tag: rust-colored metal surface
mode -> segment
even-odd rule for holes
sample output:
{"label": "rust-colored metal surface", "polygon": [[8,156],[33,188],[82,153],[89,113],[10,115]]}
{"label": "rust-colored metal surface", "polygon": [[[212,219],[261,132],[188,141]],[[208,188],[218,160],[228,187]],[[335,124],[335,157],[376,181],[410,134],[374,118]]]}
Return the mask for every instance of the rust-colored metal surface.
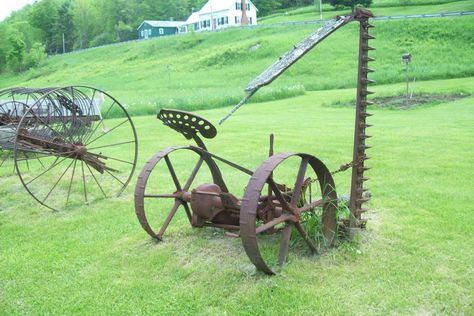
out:
{"label": "rust-colored metal surface", "polygon": [[368,74],[375,71],[369,67],[369,63],[375,60],[368,55],[370,51],[375,49],[369,45],[369,41],[375,38],[369,34],[369,29],[373,27],[369,22],[369,18],[374,16],[370,11],[358,9],[355,19],[360,22],[359,47],[359,55],[358,74],[354,139],[353,150],[353,161],[355,165],[352,169],[350,203],[351,216],[350,221],[350,233],[353,234],[353,229],[365,225],[365,221],[362,220],[362,214],[368,210],[362,206],[370,199],[363,194],[368,191],[363,184],[369,179],[363,174],[370,169],[365,163],[369,158],[366,154],[366,150],[371,148],[365,141],[372,136],[366,133],[367,129],[372,126],[367,123],[367,118],[372,115],[367,112],[367,105],[373,104],[367,100],[367,96],[374,93],[367,88],[375,81],[368,79]]}
{"label": "rust-colored metal surface", "polygon": [[103,91],[90,87],[77,86],[73,87],[35,89],[29,88],[13,88],[0,91],[0,167],[11,166],[18,175],[26,191],[42,205],[53,210],[58,210],[70,204],[81,204],[101,198],[115,196],[121,194],[131,179],[136,166],[137,154],[137,138],[134,126],[125,108],[115,99]]}
{"label": "rust-colored metal surface", "polygon": [[[313,254],[323,247],[330,247],[335,240],[337,228],[337,193],[332,175],[352,168],[351,197],[350,201],[351,215],[350,224],[352,228],[362,225],[363,203],[367,201],[363,184],[367,179],[364,174],[368,169],[364,162],[368,159],[365,152],[369,147],[366,143],[367,116],[367,105],[368,85],[373,82],[366,77],[372,71],[367,65],[372,60],[367,54],[372,49],[367,42],[372,38],[367,31],[371,26],[367,20],[373,15],[367,10],[357,9],[354,15],[335,18],[297,45],[263,73],[250,83],[246,90],[247,95],[221,122],[227,119],[259,89],[275,80],[315,46],[339,28],[352,21],[360,22],[360,45],[353,161],[344,165],[338,170],[331,173],[323,162],[316,157],[306,153],[273,153],[274,135],[270,135],[269,157],[254,171],[209,152],[200,137],[211,139],[217,135],[217,130],[209,121],[192,113],[163,108],[157,116],[165,125],[180,133],[188,140],[194,140],[197,146],[171,147],[161,151],[151,158],[144,167],[138,179],[135,192],[135,210],[141,226],[152,237],[161,241],[169,225],[180,209],[184,211],[191,227],[215,227],[238,232],[226,232],[227,237],[241,238],[246,253],[257,269],[267,274],[274,274],[272,267],[277,264],[282,265],[287,261],[292,233],[299,234]],[[221,163],[249,176],[244,195],[240,198],[229,191],[219,167]],[[319,231],[315,232],[306,224],[309,219],[320,221]],[[320,238],[316,243],[315,234]]]}

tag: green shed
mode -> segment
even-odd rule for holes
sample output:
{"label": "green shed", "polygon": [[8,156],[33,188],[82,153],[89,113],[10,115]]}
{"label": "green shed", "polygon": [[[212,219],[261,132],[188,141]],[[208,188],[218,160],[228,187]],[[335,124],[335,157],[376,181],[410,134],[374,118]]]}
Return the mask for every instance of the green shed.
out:
{"label": "green shed", "polygon": [[173,35],[187,32],[186,22],[178,21],[162,21],[144,20],[137,29],[138,33],[138,39],[145,39],[170,35]]}

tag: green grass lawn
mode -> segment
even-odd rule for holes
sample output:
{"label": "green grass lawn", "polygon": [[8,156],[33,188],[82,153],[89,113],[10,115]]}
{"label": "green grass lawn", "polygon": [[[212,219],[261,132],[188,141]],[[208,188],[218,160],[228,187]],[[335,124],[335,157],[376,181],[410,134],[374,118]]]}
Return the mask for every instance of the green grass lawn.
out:
{"label": "green grass lawn", "polygon": [[[376,314],[431,314],[470,315],[474,313],[473,245],[474,225],[472,197],[474,193],[474,100],[472,96],[457,101],[405,110],[374,109],[375,116],[370,119],[373,145],[369,186],[374,197],[369,204],[368,227],[353,243],[347,243],[322,255],[311,257],[296,245],[290,251],[289,263],[273,278],[257,273],[244,252],[240,240],[225,238],[222,230],[190,228],[183,212],[175,218],[162,243],[152,241],[140,227],[134,213],[132,184],[122,197],[71,208],[55,213],[41,208],[26,195],[16,177],[7,175],[0,178],[0,314],[190,314],[211,315],[234,314],[355,314],[359,315]],[[354,97],[354,89],[311,92],[298,97],[280,101],[246,105],[221,127],[217,138],[207,142],[210,150],[254,170],[266,158],[268,133],[276,133],[276,151],[304,151],[320,157],[331,170],[350,160],[354,113],[353,109],[330,106],[336,101],[348,101]],[[163,125],[153,116],[134,117],[140,141],[140,167],[155,152],[167,146],[188,143],[180,135]],[[474,93],[472,78],[420,82],[416,92],[426,91]],[[249,178],[229,170],[223,170],[235,193],[240,197]],[[389,95],[403,90],[403,84],[376,86],[377,95]],[[348,193],[349,173],[343,173],[335,177],[339,194]],[[215,123],[229,107],[198,112]],[[173,162],[179,167],[185,167],[189,160]]]}

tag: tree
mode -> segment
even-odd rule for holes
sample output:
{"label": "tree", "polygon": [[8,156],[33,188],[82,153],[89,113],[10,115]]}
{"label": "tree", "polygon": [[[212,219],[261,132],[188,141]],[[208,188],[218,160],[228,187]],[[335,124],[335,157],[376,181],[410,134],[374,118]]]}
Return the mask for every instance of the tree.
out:
{"label": "tree", "polygon": [[372,3],[372,0],[329,0],[330,5],[336,8],[336,9],[342,7],[350,7],[353,12],[354,10],[357,5],[361,5],[365,7],[369,7]]}
{"label": "tree", "polygon": [[8,40],[11,47],[6,54],[6,61],[7,65],[12,71],[19,72],[23,70],[25,55],[25,50],[26,46],[19,32],[13,32],[9,35]]}
{"label": "tree", "polygon": [[61,50],[62,45],[61,41],[58,41],[55,33],[56,33],[59,15],[58,16],[59,3],[55,0],[42,0],[34,4],[28,16],[28,21],[32,26],[37,28],[41,30],[43,35],[43,41],[45,44],[47,49],[51,54],[56,53]]}
{"label": "tree", "polygon": [[272,13],[282,5],[281,0],[276,1],[272,0],[254,0],[253,2],[255,5],[259,10],[259,16],[264,16]]}
{"label": "tree", "polygon": [[71,0],[67,0],[63,3],[62,3],[58,9],[58,18],[54,27],[54,42],[60,43],[60,52],[63,52],[62,41],[63,43],[63,33],[64,35],[64,47],[66,52],[72,51],[74,42],[74,27],[72,13],[72,4]]}
{"label": "tree", "polygon": [[74,25],[75,33],[77,37],[77,45],[80,49],[89,47],[89,43],[92,38],[94,38],[95,33],[95,29],[99,20],[99,13],[94,5],[92,0],[75,0],[72,10],[73,20]]}

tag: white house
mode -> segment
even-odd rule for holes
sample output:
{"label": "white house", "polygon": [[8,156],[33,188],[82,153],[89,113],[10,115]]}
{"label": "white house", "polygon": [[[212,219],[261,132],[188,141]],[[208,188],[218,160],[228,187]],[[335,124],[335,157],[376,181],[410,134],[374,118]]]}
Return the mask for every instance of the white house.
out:
{"label": "white house", "polygon": [[250,0],[209,0],[202,8],[199,12],[195,12],[190,16],[186,22],[188,29],[193,29],[196,31],[222,29],[230,26],[253,25],[257,25],[257,14],[258,10]]}

